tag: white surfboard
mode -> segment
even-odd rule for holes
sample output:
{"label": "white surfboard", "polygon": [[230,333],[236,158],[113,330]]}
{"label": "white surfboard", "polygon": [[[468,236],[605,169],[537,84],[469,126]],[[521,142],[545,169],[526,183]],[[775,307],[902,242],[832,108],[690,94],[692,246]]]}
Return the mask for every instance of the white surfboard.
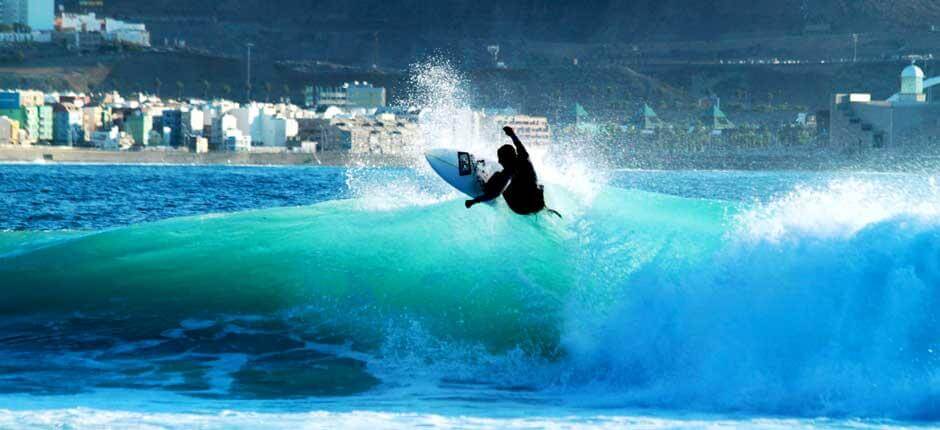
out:
{"label": "white surfboard", "polygon": [[472,153],[453,149],[435,148],[426,151],[425,156],[433,170],[444,180],[456,189],[473,198],[481,196],[484,192],[483,186],[493,173],[499,170],[498,163],[475,157]]}

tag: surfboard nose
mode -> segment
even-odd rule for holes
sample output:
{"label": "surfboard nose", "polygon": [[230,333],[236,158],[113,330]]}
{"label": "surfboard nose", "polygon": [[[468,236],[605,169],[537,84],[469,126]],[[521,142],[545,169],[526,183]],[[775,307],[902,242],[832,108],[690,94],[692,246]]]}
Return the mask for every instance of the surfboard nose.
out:
{"label": "surfboard nose", "polygon": [[425,158],[429,160],[432,158],[442,159],[446,159],[451,152],[456,152],[452,149],[442,148],[432,148],[424,151]]}

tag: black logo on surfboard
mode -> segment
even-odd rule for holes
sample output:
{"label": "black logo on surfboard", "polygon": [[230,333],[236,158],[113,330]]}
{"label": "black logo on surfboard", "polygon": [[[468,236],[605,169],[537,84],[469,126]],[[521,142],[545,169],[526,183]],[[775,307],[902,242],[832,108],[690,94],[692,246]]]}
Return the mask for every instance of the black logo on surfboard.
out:
{"label": "black logo on surfboard", "polygon": [[471,154],[464,152],[458,152],[458,170],[460,176],[465,176],[469,175],[473,173],[473,163]]}

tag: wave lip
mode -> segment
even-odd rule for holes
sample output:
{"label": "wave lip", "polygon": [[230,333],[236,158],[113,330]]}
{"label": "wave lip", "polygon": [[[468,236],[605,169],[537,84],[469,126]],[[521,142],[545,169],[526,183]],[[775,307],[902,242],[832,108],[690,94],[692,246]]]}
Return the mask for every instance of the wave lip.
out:
{"label": "wave lip", "polygon": [[[736,214],[722,244],[703,265],[677,272],[673,260],[656,261],[619,282],[619,292],[600,318],[570,327],[564,338],[572,357],[569,379],[590,391],[616,393],[603,401],[671,408],[678,404],[701,410],[745,411],[802,416],[864,416],[933,421],[940,417],[940,344],[936,335],[940,330],[940,229],[936,199],[923,200],[863,182],[834,183],[823,189],[798,190],[778,200]],[[584,317],[570,313],[569,320]]]}

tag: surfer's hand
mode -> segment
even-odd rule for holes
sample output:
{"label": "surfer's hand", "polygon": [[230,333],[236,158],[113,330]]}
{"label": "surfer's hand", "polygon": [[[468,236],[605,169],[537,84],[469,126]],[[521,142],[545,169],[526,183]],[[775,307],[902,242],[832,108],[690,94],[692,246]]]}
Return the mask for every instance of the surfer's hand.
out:
{"label": "surfer's hand", "polygon": [[465,207],[469,209],[470,208],[476,203],[474,200],[466,200],[465,203]]}
{"label": "surfer's hand", "polygon": [[509,126],[507,126],[503,128],[504,133],[508,136],[511,137],[515,135],[513,128]]}

